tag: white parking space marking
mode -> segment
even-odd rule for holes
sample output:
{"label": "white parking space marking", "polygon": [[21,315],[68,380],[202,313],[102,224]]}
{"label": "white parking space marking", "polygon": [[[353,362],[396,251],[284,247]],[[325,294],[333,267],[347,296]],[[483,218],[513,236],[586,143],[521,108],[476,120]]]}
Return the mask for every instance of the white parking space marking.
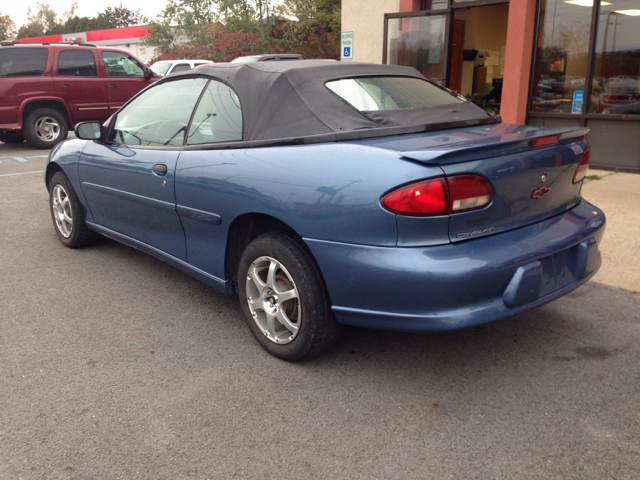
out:
{"label": "white parking space marking", "polygon": [[0,177],[12,176],[19,175],[31,174],[38,173],[44,173],[44,170],[39,170],[37,171],[22,172],[16,173],[0,174]]}
{"label": "white parking space marking", "polygon": [[0,157],[0,164],[4,161],[11,160],[15,160],[21,163],[29,162],[28,161],[29,159],[40,158],[46,158],[49,156],[47,155],[33,155],[35,156],[20,157],[16,156],[6,157]]}

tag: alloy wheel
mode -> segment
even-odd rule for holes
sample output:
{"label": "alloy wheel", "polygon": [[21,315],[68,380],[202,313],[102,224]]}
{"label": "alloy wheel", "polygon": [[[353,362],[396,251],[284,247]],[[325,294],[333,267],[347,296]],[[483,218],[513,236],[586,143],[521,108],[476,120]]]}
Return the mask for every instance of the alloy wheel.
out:
{"label": "alloy wheel", "polygon": [[56,184],[54,187],[52,195],[52,207],[55,223],[58,230],[64,238],[68,238],[71,236],[73,228],[73,221],[70,200],[68,195],[62,185]]}
{"label": "alloy wheel", "polygon": [[276,259],[263,255],[252,263],[247,274],[246,283],[247,302],[252,316],[257,326],[268,339],[277,344],[287,344],[294,340],[300,330],[301,311],[299,293],[291,276],[285,267]]}

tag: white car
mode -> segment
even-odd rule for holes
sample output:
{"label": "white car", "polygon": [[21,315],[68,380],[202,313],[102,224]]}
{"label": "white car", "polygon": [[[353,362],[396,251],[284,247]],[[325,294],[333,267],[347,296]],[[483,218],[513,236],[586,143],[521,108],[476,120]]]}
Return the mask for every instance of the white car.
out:
{"label": "white car", "polygon": [[183,60],[163,60],[156,62],[150,66],[150,69],[157,75],[163,76],[182,71],[190,70],[201,65],[215,63],[209,60],[203,60],[185,59]]}

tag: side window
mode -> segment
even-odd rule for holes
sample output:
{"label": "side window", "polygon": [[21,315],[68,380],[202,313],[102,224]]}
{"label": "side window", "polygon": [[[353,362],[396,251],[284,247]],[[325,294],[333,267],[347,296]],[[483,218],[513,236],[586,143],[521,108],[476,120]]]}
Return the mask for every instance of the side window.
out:
{"label": "side window", "polygon": [[194,144],[233,141],[242,141],[242,113],[239,99],[233,90],[223,83],[212,80],[205,91],[194,115],[187,139],[187,144]]}
{"label": "side window", "polygon": [[189,78],[157,84],[144,92],[123,108],[117,114],[115,126],[110,135],[109,141],[132,146],[140,145],[147,146],[157,146],[166,145],[179,146],[183,145],[186,129],[196,104],[208,80],[202,78]]}
{"label": "side window", "polygon": [[175,73],[177,72],[191,70],[191,66],[189,64],[185,63],[180,63],[182,64],[176,64],[171,72],[171,73]]}
{"label": "side window", "polygon": [[19,76],[38,76],[43,74],[45,69],[48,55],[48,50],[45,48],[23,48],[5,47],[0,50],[0,77]]}
{"label": "side window", "polygon": [[144,69],[137,61],[127,54],[122,52],[107,51],[103,51],[102,56],[105,68],[106,77],[144,77]]}
{"label": "side window", "polygon": [[91,51],[83,50],[62,50],[58,56],[58,75],[63,76],[96,77],[98,76],[94,56]]}

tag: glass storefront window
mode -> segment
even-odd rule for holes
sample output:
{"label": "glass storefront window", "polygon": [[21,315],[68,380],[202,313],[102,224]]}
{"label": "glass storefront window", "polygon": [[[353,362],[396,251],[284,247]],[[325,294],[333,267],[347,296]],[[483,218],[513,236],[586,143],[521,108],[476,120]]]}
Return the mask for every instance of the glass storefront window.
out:
{"label": "glass storefront window", "polygon": [[448,7],[448,1],[446,0],[424,0],[422,4],[421,5],[421,10],[438,10],[447,9]]}
{"label": "glass storefront window", "polygon": [[591,100],[589,108],[589,113],[620,114],[640,115],[640,0],[609,0],[602,1],[598,17],[595,48],[595,59],[592,83]]}
{"label": "glass storefront window", "polygon": [[418,17],[392,18],[388,19],[387,54],[387,64],[411,66],[415,67],[427,78],[444,87],[446,76],[446,50],[445,34],[446,18],[443,14]]}
{"label": "glass storefront window", "polygon": [[589,52],[589,42],[593,4],[591,0],[541,0],[540,18],[533,77],[533,90],[531,110],[536,111],[564,113],[582,113]]}

